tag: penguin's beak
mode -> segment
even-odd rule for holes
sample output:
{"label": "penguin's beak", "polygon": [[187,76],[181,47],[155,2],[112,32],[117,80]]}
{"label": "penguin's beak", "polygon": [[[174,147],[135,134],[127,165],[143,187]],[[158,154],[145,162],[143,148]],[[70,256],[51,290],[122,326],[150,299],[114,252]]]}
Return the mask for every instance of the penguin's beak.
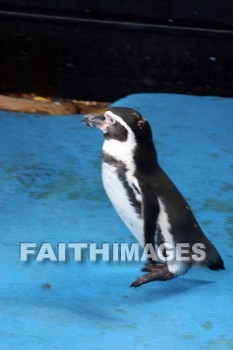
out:
{"label": "penguin's beak", "polygon": [[91,127],[95,127],[100,128],[104,123],[105,119],[104,115],[94,115],[88,114],[90,115],[85,115],[83,119],[82,120],[83,123],[87,126]]}
{"label": "penguin's beak", "polygon": [[105,115],[93,115],[89,114],[91,115],[85,115],[83,119],[82,118],[82,122],[86,125],[90,127],[94,127],[98,128],[104,132],[105,133],[107,132],[107,128],[111,125],[110,124]]}

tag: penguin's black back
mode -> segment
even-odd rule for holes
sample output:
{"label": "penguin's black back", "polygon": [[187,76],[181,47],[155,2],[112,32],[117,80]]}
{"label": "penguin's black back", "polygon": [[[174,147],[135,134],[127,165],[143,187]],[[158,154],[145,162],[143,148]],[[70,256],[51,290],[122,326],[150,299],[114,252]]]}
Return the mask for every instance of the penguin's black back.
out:
{"label": "penguin's black back", "polygon": [[154,194],[154,199],[159,198],[161,199],[165,207],[171,226],[171,233],[173,236],[175,243],[188,243],[191,247],[196,243],[202,243],[205,247],[206,258],[199,265],[205,266],[212,270],[220,270],[224,269],[224,263],[217,250],[212,243],[211,243],[203,232],[187,202],[174,184],[163,170],[157,165],[153,171],[148,173],[138,171],[137,177],[139,178],[139,183],[148,185],[143,188],[150,193],[150,198],[152,193]]}

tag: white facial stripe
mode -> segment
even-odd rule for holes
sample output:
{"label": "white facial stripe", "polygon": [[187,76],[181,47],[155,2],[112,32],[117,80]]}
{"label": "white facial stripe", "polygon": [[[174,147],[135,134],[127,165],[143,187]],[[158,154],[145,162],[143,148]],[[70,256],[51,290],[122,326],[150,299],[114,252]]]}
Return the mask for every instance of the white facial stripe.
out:
{"label": "white facial stripe", "polygon": [[107,116],[111,117],[121,124],[121,125],[125,127],[129,134],[132,133],[133,135],[132,131],[126,122],[120,117],[116,115],[112,112],[110,111],[106,111],[104,114],[105,118],[109,117]]}
{"label": "white facial stripe", "polygon": [[115,158],[117,160],[124,162],[127,167],[128,170],[133,174],[135,170],[135,166],[133,158],[134,151],[137,145],[136,140],[134,134],[131,129],[125,121],[120,117],[116,115],[110,111],[106,111],[108,112],[105,112],[105,116],[107,116],[111,117],[121,124],[127,131],[128,132],[127,139],[126,141],[120,141],[112,139],[105,140],[103,146],[103,151]]}

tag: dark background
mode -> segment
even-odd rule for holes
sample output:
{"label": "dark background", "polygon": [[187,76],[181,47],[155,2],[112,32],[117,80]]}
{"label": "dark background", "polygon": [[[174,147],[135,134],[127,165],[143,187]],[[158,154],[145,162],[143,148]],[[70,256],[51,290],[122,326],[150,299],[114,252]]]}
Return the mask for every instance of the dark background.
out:
{"label": "dark background", "polygon": [[233,96],[233,1],[225,0],[113,0],[59,0],[55,1],[45,0],[0,0],[0,93],[33,93],[46,96],[105,101],[111,101],[130,93],[143,92],[167,92],[206,95]]}

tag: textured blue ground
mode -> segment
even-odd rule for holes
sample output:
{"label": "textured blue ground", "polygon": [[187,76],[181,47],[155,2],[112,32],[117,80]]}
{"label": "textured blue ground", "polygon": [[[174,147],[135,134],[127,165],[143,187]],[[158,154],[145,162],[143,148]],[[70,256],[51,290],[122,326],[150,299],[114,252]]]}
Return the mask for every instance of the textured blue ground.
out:
{"label": "textured blue ground", "polygon": [[42,117],[0,112],[0,216],[1,274],[0,297],[0,348],[4,350],[13,349],[109,349],[170,349],[174,350],[193,349],[214,350],[233,349],[232,321],[233,301],[233,279],[232,250],[233,246],[232,157],[233,99],[159,94],[140,94],[129,96],[116,102],[115,105],[137,108],[151,123],[161,164],[188,200],[205,232],[217,247],[224,259],[227,270],[221,272],[193,269],[187,275],[168,282],[154,282],[135,289],[130,288],[130,283],[140,276],[143,263],[74,262],[72,258],[66,263],[51,262],[39,263],[34,261],[23,263],[19,261],[19,242],[51,242],[56,249],[57,242],[134,242],[134,239],[113,210],[102,188],[100,173],[102,134],[83,125],[80,116],[60,117]]}

